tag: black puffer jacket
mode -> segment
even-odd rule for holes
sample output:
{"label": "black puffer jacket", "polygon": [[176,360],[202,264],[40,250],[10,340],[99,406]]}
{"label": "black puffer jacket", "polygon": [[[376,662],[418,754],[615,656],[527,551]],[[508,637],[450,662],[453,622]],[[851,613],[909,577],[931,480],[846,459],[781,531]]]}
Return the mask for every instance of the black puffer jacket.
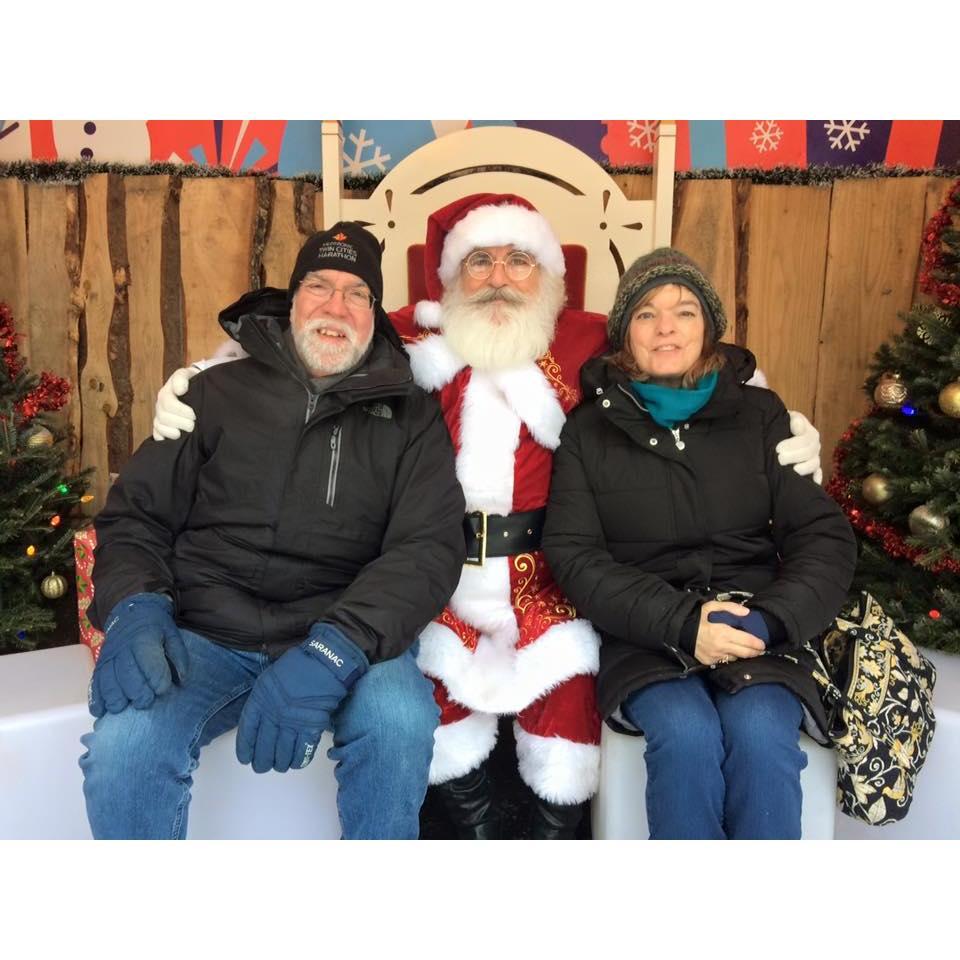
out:
{"label": "black puffer jacket", "polygon": [[[650,683],[706,669],[711,680],[732,693],[750,683],[782,682],[800,696],[821,731],[826,722],[817,689],[797,646],[825,629],[842,605],[853,575],[856,556],[855,538],[839,507],[813,481],[777,464],[775,445],[790,434],[788,414],[779,398],[769,390],[742,385],[754,368],[752,354],[726,347],[728,357],[711,400],[675,433],[654,423],[629,388],[629,377],[600,358],[585,365],[582,374],[584,401],[567,420],[555,458],[543,545],[556,579],[584,617],[591,619],[603,635],[597,697],[602,714],[609,717],[630,693]],[[754,593],[751,605],[771,615],[784,626],[787,639],[762,656],[711,669],[703,667],[680,643],[681,628],[707,596],[733,589]]]}
{"label": "black puffer jacket", "polygon": [[187,400],[197,413],[197,427],[176,441],[146,441],[125,466],[96,521],[95,599],[92,621],[99,626],[115,603],[134,592],[169,591],[175,598],[177,623],[228,646],[277,654],[306,637],[310,623],[320,617],[334,623],[375,662],[397,656],[413,643],[421,629],[440,611],[456,586],[465,554],[462,526],[464,499],[455,475],[453,449],[436,400],[414,385],[404,352],[377,331],[369,354],[358,370],[318,397],[281,335],[290,315],[283,291],[259,291],[220,314],[222,324],[251,357],[213,367],[192,378]]}

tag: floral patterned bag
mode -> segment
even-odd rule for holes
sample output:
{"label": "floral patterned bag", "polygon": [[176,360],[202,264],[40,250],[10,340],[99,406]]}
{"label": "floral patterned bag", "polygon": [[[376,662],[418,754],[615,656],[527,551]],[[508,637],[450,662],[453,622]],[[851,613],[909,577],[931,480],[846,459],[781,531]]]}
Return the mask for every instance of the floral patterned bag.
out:
{"label": "floral patterned bag", "polygon": [[806,648],[818,663],[814,674],[830,719],[830,736],[838,756],[838,805],[845,814],[874,826],[902,821],[909,810],[918,773],[926,758],[935,728],[932,695],[937,673],[934,667],[888,617],[870,593],[863,592],[842,610],[832,627]]}

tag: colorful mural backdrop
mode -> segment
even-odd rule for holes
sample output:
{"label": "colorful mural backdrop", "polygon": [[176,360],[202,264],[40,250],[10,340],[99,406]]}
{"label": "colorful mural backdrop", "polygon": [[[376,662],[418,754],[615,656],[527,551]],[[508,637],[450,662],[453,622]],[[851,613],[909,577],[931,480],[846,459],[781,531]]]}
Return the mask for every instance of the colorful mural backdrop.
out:
{"label": "colorful mural backdrop", "polygon": [[[78,121],[0,120],[0,160],[79,160],[133,163],[167,162],[222,165],[236,171],[244,168],[287,176],[320,171],[320,121],[218,120]],[[922,168],[960,164],[960,120],[694,120],[678,121],[677,164],[678,170],[749,167],[888,164]],[[540,130],[570,142],[601,163],[617,166],[649,165],[658,130],[658,120],[483,121],[397,120],[344,120],[343,164],[346,176],[381,176],[419,147],[440,136],[472,126],[509,124]]]}

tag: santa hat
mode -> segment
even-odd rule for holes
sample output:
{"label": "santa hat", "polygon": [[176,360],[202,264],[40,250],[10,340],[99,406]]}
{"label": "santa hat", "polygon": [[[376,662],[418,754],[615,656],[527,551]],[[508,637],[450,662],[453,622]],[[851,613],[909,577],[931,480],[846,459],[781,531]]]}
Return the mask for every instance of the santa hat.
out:
{"label": "santa hat", "polygon": [[565,275],[565,259],[559,242],[548,222],[530,202],[516,195],[483,193],[464,197],[433,213],[428,220],[424,261],[426,289],[431,300],[418,302],[415,317],[422,326],[437,327],[440,321],[440,303],[444,289],[457,279],[462,261],[473,249],[511,245],[532,254],[544,269],[559,277]]}

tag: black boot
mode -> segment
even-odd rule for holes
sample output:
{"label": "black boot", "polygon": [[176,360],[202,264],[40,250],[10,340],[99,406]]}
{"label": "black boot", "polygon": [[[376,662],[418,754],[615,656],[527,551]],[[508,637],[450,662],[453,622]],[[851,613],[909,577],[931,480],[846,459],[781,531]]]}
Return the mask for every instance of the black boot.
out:
{"label": "black boot", "polygon": [[587,804],[561,804],[549,802],[538,796],[534,795],[529,839],[535,840],[576,840],[576,832]]}
{"label": "black boot", "polygon": [[488,776],[486,761],[476,769],[463,776],[435,786],[457,831],[458,839],[477,840],[501,840],[501,819],[494,802],[491,782]]}

